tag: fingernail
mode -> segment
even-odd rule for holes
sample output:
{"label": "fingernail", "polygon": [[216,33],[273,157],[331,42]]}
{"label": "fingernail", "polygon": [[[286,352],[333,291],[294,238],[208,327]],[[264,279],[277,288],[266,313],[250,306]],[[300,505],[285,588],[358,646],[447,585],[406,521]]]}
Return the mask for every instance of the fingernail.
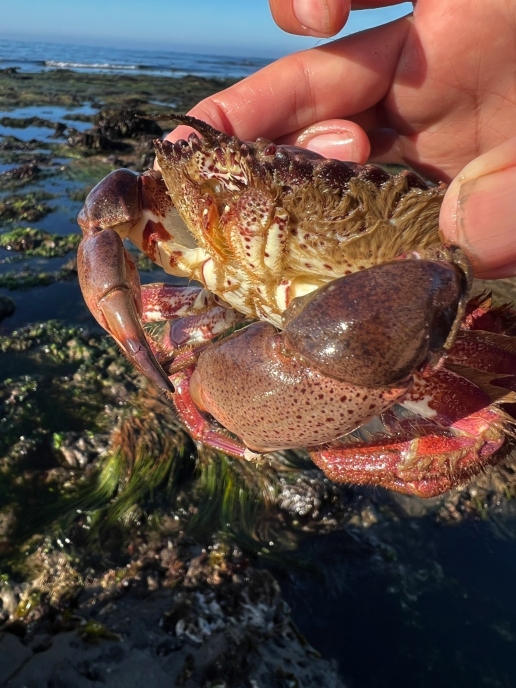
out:
{"label": "fingernail", "polygon": [[351,134],[347,137],[345,133],[329,133],[325,134],[321,134],[310,139],[305,144],[307,149],[320,154],[326,157],[347,161],[358,161],[358,150],[355,138]]}
{"label": "fingernail", "polygon": [[328,13],[326,3],[319,0],[293,0],[293,12],[297,20],[304,28],[317,33],[323,33],[328,23]]}
{"label": "fingernail", "polygon": [[483,175],[465,182],[460,187],[457,204],[456,227],[458,243],[463,246],[470,256],[478,273],[490,272],[516,263],[516,209],[515,200],[516,178],[516,167],[510,167],[502,170]]}

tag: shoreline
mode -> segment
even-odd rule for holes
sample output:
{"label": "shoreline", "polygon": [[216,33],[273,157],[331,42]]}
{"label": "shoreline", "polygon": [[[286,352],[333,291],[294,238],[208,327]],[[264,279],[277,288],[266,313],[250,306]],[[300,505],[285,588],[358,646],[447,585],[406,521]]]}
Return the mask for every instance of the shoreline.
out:
{"label": "shoreline", "polygon": [[[176,111],[184,112],[204,98],[237,82],[239,79],[224,79],[193,76],[175,77],[144,75],[79,72],[63,69],[52,69],[42,72],[23,72],[13,68],[0,69],[0,110],[9,110],[30,105],[40,107],[46,105],[60,105],[68,108],[88,103],[96,107],[144,106],[149,100],[156,99],[163,102],[174,102]],[[157,105],[158,110],[164,106]]]}

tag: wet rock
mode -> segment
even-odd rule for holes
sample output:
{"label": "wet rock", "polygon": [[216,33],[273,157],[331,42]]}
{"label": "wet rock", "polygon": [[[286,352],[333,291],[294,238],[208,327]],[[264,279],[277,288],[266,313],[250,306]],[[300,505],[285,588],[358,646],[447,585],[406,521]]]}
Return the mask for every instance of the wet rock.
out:
{"label": "wet rock", "polygon": [[41,147],[41,142],[34,139],[29,141],[23,141],[14,136],[4,136],[0,142],[0,151],[30,151],[35,149]]}
{"label": "wet rock", "polygon": [[163,131],[159,125],[152,119],[146,117],[142,111],[133,109],[124,109],[119,110],[115,109],[107,110],[103,110],[96,116],[95,121],[96,126],[102,134],[112,139],[127,138],[136,138],[142,135],[148,135],[154,137],[162,137]]}
{"label": "wet rock", "polygon": [[99,457],[99,455],[106,451],[108,444],[108,436],[100,433],[92,436],[85,436],[75,432],[69,432],[60,434],[58,441],[58,448],[64,458],[66,464],[74,468],[83,468],[90,463]]}
{"label": "wet rock", "polygon": [[132,150],[130,145],[120,141],[115,141],[101,132],[99,128],[95,128],[69,137],[68,142],[70,146],[76,147],[81,146],[96,151],[111,151],[128,152]]}
{"label": "wet rock", "polygon": [[5,180],[5,179],[22,180],[32,179],[36,177],[41,171],[40,167],[35,163],[26,163],[20,166],[4,172],[0,174],[0,179]]}
{"label": "wet rock", "polygon": [[[251,583],[225,584],[215,592],[208,590],[178,591],[164,589],[142,597],[130,590],[119,598],[95,627],[106,630],[93,642],[80,630],[66,630],[54,636],[39,632],[22,640],[12,637],[7,641],[15,650],[17,659],[6,674],[5,688],[38,688],[42,685],[69,686],[91,688],[100,684],[112,688],[147,685],[160,686],[182,685],[186,688],[202,688],[217,685],[230,685],[234,688],[246,688],[250,685],[313,688],[324,686],[344,688],[333,663],[323,659],[309,646],[292,624],[288,608],[282,601],[276,584],[268,572],[249,571]],[[79,607],[76,615],[90,614],[84,607]],[[114,640],[108,640],[101,635],[110,635]],[[93,624],[83,621],[84,628]]]}
{"label": "wet rock", "polygon": [[51,138],[57,138],[64,135],[64,134],[67,129],[67,125],[61,122],[57,122],[54,127],[54,133]]}
{"label": "wet rock", "polygon": [[16,118],[8,116],[0,117],[0,126],[12,128],[16,128],[41,127],[49,128],[53,129],[55,127],[55,123],[49,120],[41,118],[36,116],[27,118]]}
{"label": "wet rock", "polygon": [[18,195],[14,194],[3,198],[0,202],[0,220],[4,222],[15,221],[35,222],[40,220],[46,215],[51,212],[52,208],[44,202],[48,196],[47,194],[35,193],[30,193],[23,195]]}
{"label": "wet rock", "polygon": [[162,135],[163,131],[155,121],[145,116],[143,112],[133,109],[121,108],[123,109],[102,110],[94,119],[94,127],[85,132],[73,134],[68,140],[69,144],[73,146],[83,146],[94,151],[113,151],[126,152],[131,151],[133,147],[120,139],[137,139],[139,147],[152,147],[152,139]]}
{"label": "wet rock", "polygon": [[78,233],[65,236],[49,233],[39,229],[30,227],[19,227],[0,235],[0,247],[10,251],[23,252],[26,256],[61,257],[70,251],[77,249],[81,237]]}
{"label": "wet rock", "polygon": [[11,634],[2,634],[0,637],[0,685],[5,686],[10,678],[20,671],[32,655],[32,652],[17,638]]}

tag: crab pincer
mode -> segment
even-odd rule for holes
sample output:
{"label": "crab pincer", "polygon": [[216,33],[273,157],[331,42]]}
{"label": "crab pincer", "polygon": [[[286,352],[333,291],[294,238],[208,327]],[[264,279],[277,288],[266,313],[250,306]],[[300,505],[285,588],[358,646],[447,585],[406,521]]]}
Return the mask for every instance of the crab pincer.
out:
{"label": "crab pincer", "polygon": [[294,300],[283,315],[283,332],[266,323],[252,325],[202,352],[192,375],[190,389],[194,403],[240,437],[249,448],[259,451],[323,444],[352,431],[405,397],[413,382],[413,373],[429,364],[436,365],[445,352],[449,336],[467,293],[467,280],[461,269],[452,264],[429,260],[402,260],[384,264],[336,280],[303,297]]}

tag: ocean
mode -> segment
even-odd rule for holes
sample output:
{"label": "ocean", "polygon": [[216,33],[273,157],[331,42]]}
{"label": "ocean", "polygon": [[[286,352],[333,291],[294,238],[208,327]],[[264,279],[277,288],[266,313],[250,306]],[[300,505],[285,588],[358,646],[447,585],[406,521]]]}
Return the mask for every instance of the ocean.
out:
{"label": "ocean", "polygon": [[191,75],[209,78],[243,78],[269,64],[273,59],[254,57],[244,57],[188,53],[158,50],[145,50],[134,48],[105,47],[41,42],[0,39],[0,69],[16,67],[21,71],[38,72],[53,69],[68,69],[84,72],[130,73],[176,77]]}

